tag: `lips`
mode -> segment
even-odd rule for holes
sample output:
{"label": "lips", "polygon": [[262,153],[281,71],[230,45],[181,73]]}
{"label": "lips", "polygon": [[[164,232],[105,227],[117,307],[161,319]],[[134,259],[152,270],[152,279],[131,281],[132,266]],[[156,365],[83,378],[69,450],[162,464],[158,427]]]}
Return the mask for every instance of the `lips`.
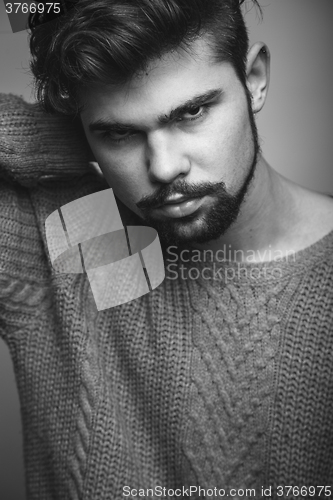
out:
{"label": "lips", "polygon": [[158,207],[155,208],[159,208],[166,205],[170,205],[179,204],[185,201],[196,199],[192,197],[181,196],[177,198],[171,198],[158,206]]}
{"label": "lips", "polygon": [[201,205],[205,197],[200,198],[178,197],[180,198],[168,200],[154,210],[155,214],[158,216],[166,217],[177,218],[185,217],[195,212]]}

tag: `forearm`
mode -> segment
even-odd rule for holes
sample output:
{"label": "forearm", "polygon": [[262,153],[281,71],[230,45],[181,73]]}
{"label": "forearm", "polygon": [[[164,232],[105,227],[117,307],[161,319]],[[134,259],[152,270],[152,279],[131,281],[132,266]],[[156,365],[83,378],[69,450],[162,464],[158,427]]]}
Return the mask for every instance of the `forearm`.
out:
{"label": "forearm", "polygon": [[26,103],[21,97],[10,94],[0,94],[0,177],[12,181],[17,182],[23,186],[31,187],[36,185],[39,179],[49,177],[72,177],[81,176],[88,168],[88,158],[89,152],[87,143],[78,121],[65,116],[47,114],[36,104]]}

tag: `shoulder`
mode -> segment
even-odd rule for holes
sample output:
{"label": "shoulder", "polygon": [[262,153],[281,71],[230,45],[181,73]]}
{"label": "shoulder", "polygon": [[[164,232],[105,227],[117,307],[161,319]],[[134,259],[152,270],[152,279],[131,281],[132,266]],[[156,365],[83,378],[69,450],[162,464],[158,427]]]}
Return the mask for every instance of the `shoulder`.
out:
{"label": "shoulder", "polygon": [[326,236],[333,231],[333,198],[329,194],[319,193],[303,187],[288,180],[287,184],[289,194],[291,194],[291,201],[289,213],[289,220],[291,221],[288,232],[288,240],[299,250],[314,244]]}
{"label": "shoulder", "polygon": [[302,210],[304,225],[307,230],[312,232],[313,235],[319,238],[324,236],[328,233],[333,230],[333,198],[331,195],[312,191],[304,188],[300,188],[300,202]]}

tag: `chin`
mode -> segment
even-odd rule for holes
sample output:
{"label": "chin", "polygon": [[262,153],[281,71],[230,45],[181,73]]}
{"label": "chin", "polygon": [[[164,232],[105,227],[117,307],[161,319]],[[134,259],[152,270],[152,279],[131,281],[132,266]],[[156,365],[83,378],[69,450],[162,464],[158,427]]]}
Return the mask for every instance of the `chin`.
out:
{"label": "chin", "polygon": [[185,245],[190,246],[191,244],[198,243],[203,244],[217,239],[223,235],[231,224],[222,224],[222,220],[218,226],[211,221],[210,224],[204,216],[191,215],[178,221],[155,220],[151,219],[147,220],[147,224],[156,229],[163,244],[183,246]]}

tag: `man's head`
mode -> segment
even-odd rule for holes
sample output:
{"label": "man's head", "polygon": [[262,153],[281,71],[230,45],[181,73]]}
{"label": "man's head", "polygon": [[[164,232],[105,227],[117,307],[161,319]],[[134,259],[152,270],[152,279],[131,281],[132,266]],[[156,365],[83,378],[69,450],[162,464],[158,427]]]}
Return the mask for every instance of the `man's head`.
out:
{"label": "man's head", "polygon": [[[248,46],[248,37],[240,7],[246,0],[94,0],[62,0],[70,11],[47,23],[47,14],[30,14],[29,23],[31,30],[30,48],[33,58],[31,67],[37,83],[38,98],[49,112],[55,110],[73,115],[79,108],[78,89],[84,86],[93,86],[97,84],[117,84],[127,82],[136,74],[144,70],[149,63],[178,48],[189,48],[198,37],[205,35],[211,46],[217,61],[227,61],[232,64],[238,77],[245,87],[246,81],[246,62]],[[52,9],[49,16],[54,17]],[[257,0],[250,0],[257,5]]]}
{"label": "man's head", "polygon": [[[79,0],[77,12],[59,27],[48,50],[39,43],[40,54],[36,48],[42,33],[36,29],[31,41],[35,62],[34,70],[39,82],[40,97],[47,109],[72,113],[79,111],[88,142],[107,180],[117,196],[132,210],[158,230],[161,238],[170,243],[206,242],[217,238],[226,231],[236,219],[254,173],[259,151],[257,132],[252,110],[259,110],[263,104],[267,87],[265,76],[265,54],[260,50],[264,44],[257,44],[248,54],[248,39],[238,1],[222,0],[132,0],[88,2]],[[181,204],[160,206],[178,196],[193,198]],[[56,66],[50,67],[52,57]]]}

